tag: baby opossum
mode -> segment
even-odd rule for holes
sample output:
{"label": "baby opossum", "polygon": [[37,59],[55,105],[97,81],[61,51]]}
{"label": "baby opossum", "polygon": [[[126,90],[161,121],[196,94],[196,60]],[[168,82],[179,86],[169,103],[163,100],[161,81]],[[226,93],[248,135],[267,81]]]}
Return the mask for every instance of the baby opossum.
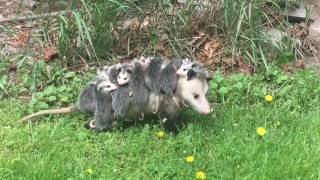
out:
{"label": "baby opossum", "polygon": [[136,112],[141,113],[140,120],[143,120],[144,117],[143,108],[148,96],[148,91],[145,86],[143,78],[146,69],[149,65],[150,61],[148,58],[143,57],[139,59],[135,59],[132,63],[128,64],[124,64],[117,66],[119,74],[117,78],[119,87],[112,96],[113,96],[112,105],[115,112],[115,116],[121,118],[125,115],[132,104],[138,105],[136,107]]}
{"label": "baby opossum", "polygon": [[155,114],[157,113],[159,109],[160,93],[161,73],[162,70],[165,66],[167,62],[162,59],[158,57],[152,57],[154,58],[150,58],[150,63],[146,71],[145,78],[145,82],[147,87],[150,91],[151,95],[155,101],[153,104],[153,113]]}
{"label": "baby opossum", "polygon": [[[96,89],[98,89],[101,91],[114,91],[117,87],[115,80],[111,77],[105,74],[104,70],[102,70],[98,69],[96,78],[88,84],[82,92],[81,92],[78,103],[72,106],[64,108],[54,109],[45,110],[34,113],[21,119],[18,123],[22,123],[32,119],[33,118],[44,115],[51,114],[60,114],[73,112],[78,111],[92,113],[94,113],[96,109],[97,100],[96,95]],[[99,86],[96,85],[99,80]]]}

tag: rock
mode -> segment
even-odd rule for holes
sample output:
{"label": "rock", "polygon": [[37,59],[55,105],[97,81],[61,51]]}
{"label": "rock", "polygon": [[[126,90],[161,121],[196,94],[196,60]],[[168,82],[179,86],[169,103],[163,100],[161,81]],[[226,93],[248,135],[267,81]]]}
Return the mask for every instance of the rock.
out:
{"label": "rock", "polygon": [[312,23],[309,27],[309,38],[313,40],[314,42],[320,46],[320,19],[318,19],[318,20]]}
{"label": "rock", "polygon": [[306,8],[303,6],[302,6],[298,8],[290,8],[288,11],[288,21],[291,23],[300,23],[305,21],[306,17]]}
{"label": "rock", "polygon": [[318,1],[315,1],[311,2],[311,6],[312,4],[313,6],[311,10],[311,18],[314,19],[314,22],[311,23],[309,27],[309,38],[312,39],[320,48],[320,1],[316,0]]}

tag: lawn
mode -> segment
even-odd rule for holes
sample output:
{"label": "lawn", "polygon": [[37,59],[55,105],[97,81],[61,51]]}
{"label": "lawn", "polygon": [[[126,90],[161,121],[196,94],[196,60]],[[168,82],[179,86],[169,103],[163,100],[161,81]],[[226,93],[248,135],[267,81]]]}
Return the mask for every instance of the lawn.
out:
{"label": "lawn", "polygon": [[[266,80],[263,75],[246,76],[242,75],[235,75],[225,78],[218,74],[211,83],[210,102],[214,104],[214,112],[206,116],[201,116],[190,110],[185,110],[181,115],[183,120],[187,122],[178,135],[165,134],[164,138],[158,138],[155,134],[163,129],[161,123],[139,123],[126,128],[104,133],[94,133],[83,128],[84,122],[90,117],[80,113],[42,117],[39,123],[30,123],[26,125],[17,125],[13,123],[26,114],[24,110],[26,106],[17,98],[7,98],[0,101],[0,139],[0,179],[170,179],[196,179],[196,171],[204,171],[207,179],[320,179],[319,165],[320,157],[320,103],[319,99],[320,85],[318,76],[308,71],[302,71],[290,76],[279,73],[271,79]],[[259,127],[264,127],[267,131],[263,137],[259,136],[255,130]],[[270,93],[273,97],[273,101],[269,103],[265,101],[264,96]],[[194,161],[190,163],[186,162],[186,156],[194,156]]]}

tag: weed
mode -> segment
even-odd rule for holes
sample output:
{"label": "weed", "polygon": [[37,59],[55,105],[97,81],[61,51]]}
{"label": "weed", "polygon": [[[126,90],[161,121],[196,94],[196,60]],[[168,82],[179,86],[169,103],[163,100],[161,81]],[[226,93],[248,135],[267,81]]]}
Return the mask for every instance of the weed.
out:
{"label": "weed", "polygon": [[[80,88],[84,86],[86,81],[74,72],[66,72],[66,70],[60,70],[62,71],[57,71],[49,77],[49,79],[46,84],[44,89],[33,94],[32,98],[28,105],[28,113],[32,112],[37,111],[44,109],[48,109],[50,107],[60,107],[67,106],[73,103],[75,103],[78,96],[80,92]],[[88,81],[90,77],[91,79],[93,74],[89,74],[84,78]]]}
{"label": "weed", "polygon": [[[277,1],[264,1],[260,0],[250,1],[240,1],[224,0],[224,19],[226,36],[230,45],[230,53],[235,56],[243,57],[253,63],[258,67],[262,67],[267,73],[274,64],[286,63],[293,60],[295,52],[294,47],[295,47],[293,38],[289,36],[284,37],[283,34],[290,25],[285,21],[278,21],[274,16],[275,12],[281,12],[282,8]],[[278,32],[268,32],[267,26],[276,31]],[[292,3],[287,4],[286,9],[293,5],[293,0]],[[280,38],[273,42],[275,37],[271,36],[280,36]]]}
{"label": "weed", "polygon": [[212,92],[210,99],[215,102],[219,102],[225,104],[233,103],[242,104],[251,104],[255,102],[262,102],[265,95],[269,94],[273,95],[276,100],[289,109],[301,110],[306,108],[309,109],[317,108],[312,105],[318,101],[319,101],[318,93],[320,92],[320,80],[313,71],[300,71],[293,75],[289,76],[276,67],[272,67],[269,74],[258,74],[251,76],[236,74],[231,76],[227,79],[224,78],[221,73],[217,72],[214,76],[213,82],[210,85]]}

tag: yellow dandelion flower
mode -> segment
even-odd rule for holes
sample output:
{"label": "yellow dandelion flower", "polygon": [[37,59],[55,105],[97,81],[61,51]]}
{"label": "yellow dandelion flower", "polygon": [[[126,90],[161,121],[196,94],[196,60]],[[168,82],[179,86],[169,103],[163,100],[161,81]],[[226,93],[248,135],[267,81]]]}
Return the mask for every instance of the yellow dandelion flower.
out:
{"label": "yellow dandelion flower", "polygon": [[206,179],[206,176],[204,172],[202,171],[198,171],[196,174],[196,179],[202,180]]}
{"label": "yellow dandelion flower", "polygon": [[158,133],[156,134],[158,138],[163,138],[165,136],[165,132],[163,131],[158,131],[160,132],[156,132]]}
{"label": "yellow dandelion flower", "polygon": [[194,161],[194,157],[192,156],[188,156],[187,155],[186,160],[188,163],[192,163]]}
{"label": "yellow dandelion flower", "polygon": [[257,134],[262,137],[266,134],[267,130],[266,129],[262,127],[258,127],[256,130]]}
{"label": "yellow dandelion flower", "polygon": [[94,172],[94,170],[90,168],[89,167],[86,171],[87,174],[92,175]]}
{"label": "yellow dandelion flower", "polygon": [[270,103],[271,101],[272,103],[273,97],[272,95],[271,95],[266,95],[265,98],[266,101]]}

